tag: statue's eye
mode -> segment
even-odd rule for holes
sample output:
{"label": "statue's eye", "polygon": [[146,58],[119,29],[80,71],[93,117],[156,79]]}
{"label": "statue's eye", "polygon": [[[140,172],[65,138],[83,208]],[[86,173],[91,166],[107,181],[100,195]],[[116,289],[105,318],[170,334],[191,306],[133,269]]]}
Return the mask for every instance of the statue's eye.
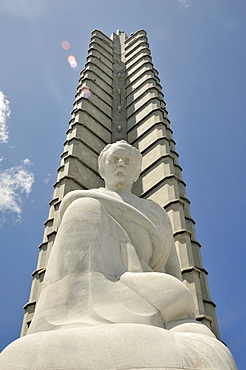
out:
{"label": "statue's eye", "polygon": [[131,164],[133,163],[133,158],[131,157],[125,157],[124,161],[126,162],[124,163]]}
{"label": "statue's eye", "polygon": [[110,159],[111,162],[116,162],[120,159],[116,156],[111,156]]}

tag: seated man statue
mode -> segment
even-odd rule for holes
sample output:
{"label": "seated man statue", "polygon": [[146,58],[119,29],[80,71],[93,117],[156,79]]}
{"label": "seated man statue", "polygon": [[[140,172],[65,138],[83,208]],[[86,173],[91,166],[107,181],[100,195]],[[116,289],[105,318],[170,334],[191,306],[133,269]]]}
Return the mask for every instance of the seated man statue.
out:
{"label": "seated man statue", "polygon": [[237,368],[229,351],[212,333],[206,326],[196,321],[194,303],[190,292],[181,281],[180,267],[174,243],[171,225],[165,210],[153,201],[139,198],[131,193],[132,184],[139,177],[142,157],[139,151],[123,140],[106,146],[99,156],[99,173],[105,181],[105,188],[72,191],[65,196],[60,206],[60,225],[49,259],[41,293],[28,334],[9,345],[1,355],[0,368],[8,370],[23,369],[158,369],[221,369],[226,370]]}

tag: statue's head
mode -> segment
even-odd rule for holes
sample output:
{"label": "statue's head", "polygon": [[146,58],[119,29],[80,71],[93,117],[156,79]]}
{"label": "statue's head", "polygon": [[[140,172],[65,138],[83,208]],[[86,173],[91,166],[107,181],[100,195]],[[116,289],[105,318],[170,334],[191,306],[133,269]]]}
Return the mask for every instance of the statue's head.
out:
{"label": "statue's head", "polygon": [[99,173],[104,180],[106,184],[116,184],[117,182],[120,184],[126,184],[130,186],[137,180],[140,174],[142,162],[142,156],[139,150],[138,150],[123,140],[110,144],[108,144],[102,151],[99,156],[98,161],[99,169]]}

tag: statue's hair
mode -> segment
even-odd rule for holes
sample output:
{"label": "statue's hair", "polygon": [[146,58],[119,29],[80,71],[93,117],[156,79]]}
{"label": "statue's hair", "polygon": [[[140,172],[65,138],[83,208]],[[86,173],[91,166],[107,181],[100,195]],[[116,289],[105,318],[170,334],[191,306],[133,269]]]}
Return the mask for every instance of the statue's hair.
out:
{"label": "statue's hair", "polygon": [[113,145],[118,144],[123,144],[128,146],[133,150],[134,150],[137,155],[138,161],[137,176],[136,181],[140,174],[141,167],[142,163],[142,156],[139,150],[134,147],[124,140],[122,140],[106,145],[99,155],[98,160],[99,175],[103,178],[103,172],[105,164],[105,155],[106,153]]}

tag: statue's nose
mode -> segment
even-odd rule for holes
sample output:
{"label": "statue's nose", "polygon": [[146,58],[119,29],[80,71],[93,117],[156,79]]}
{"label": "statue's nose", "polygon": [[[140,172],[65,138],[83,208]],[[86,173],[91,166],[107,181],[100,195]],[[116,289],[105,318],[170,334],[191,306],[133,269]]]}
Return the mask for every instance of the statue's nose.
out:
{"label": "statue's nose", "polygon": [[118,162],[118,165],[121,166],[125,167],[125,163],[124,163],[123,159],[120,158]]}

